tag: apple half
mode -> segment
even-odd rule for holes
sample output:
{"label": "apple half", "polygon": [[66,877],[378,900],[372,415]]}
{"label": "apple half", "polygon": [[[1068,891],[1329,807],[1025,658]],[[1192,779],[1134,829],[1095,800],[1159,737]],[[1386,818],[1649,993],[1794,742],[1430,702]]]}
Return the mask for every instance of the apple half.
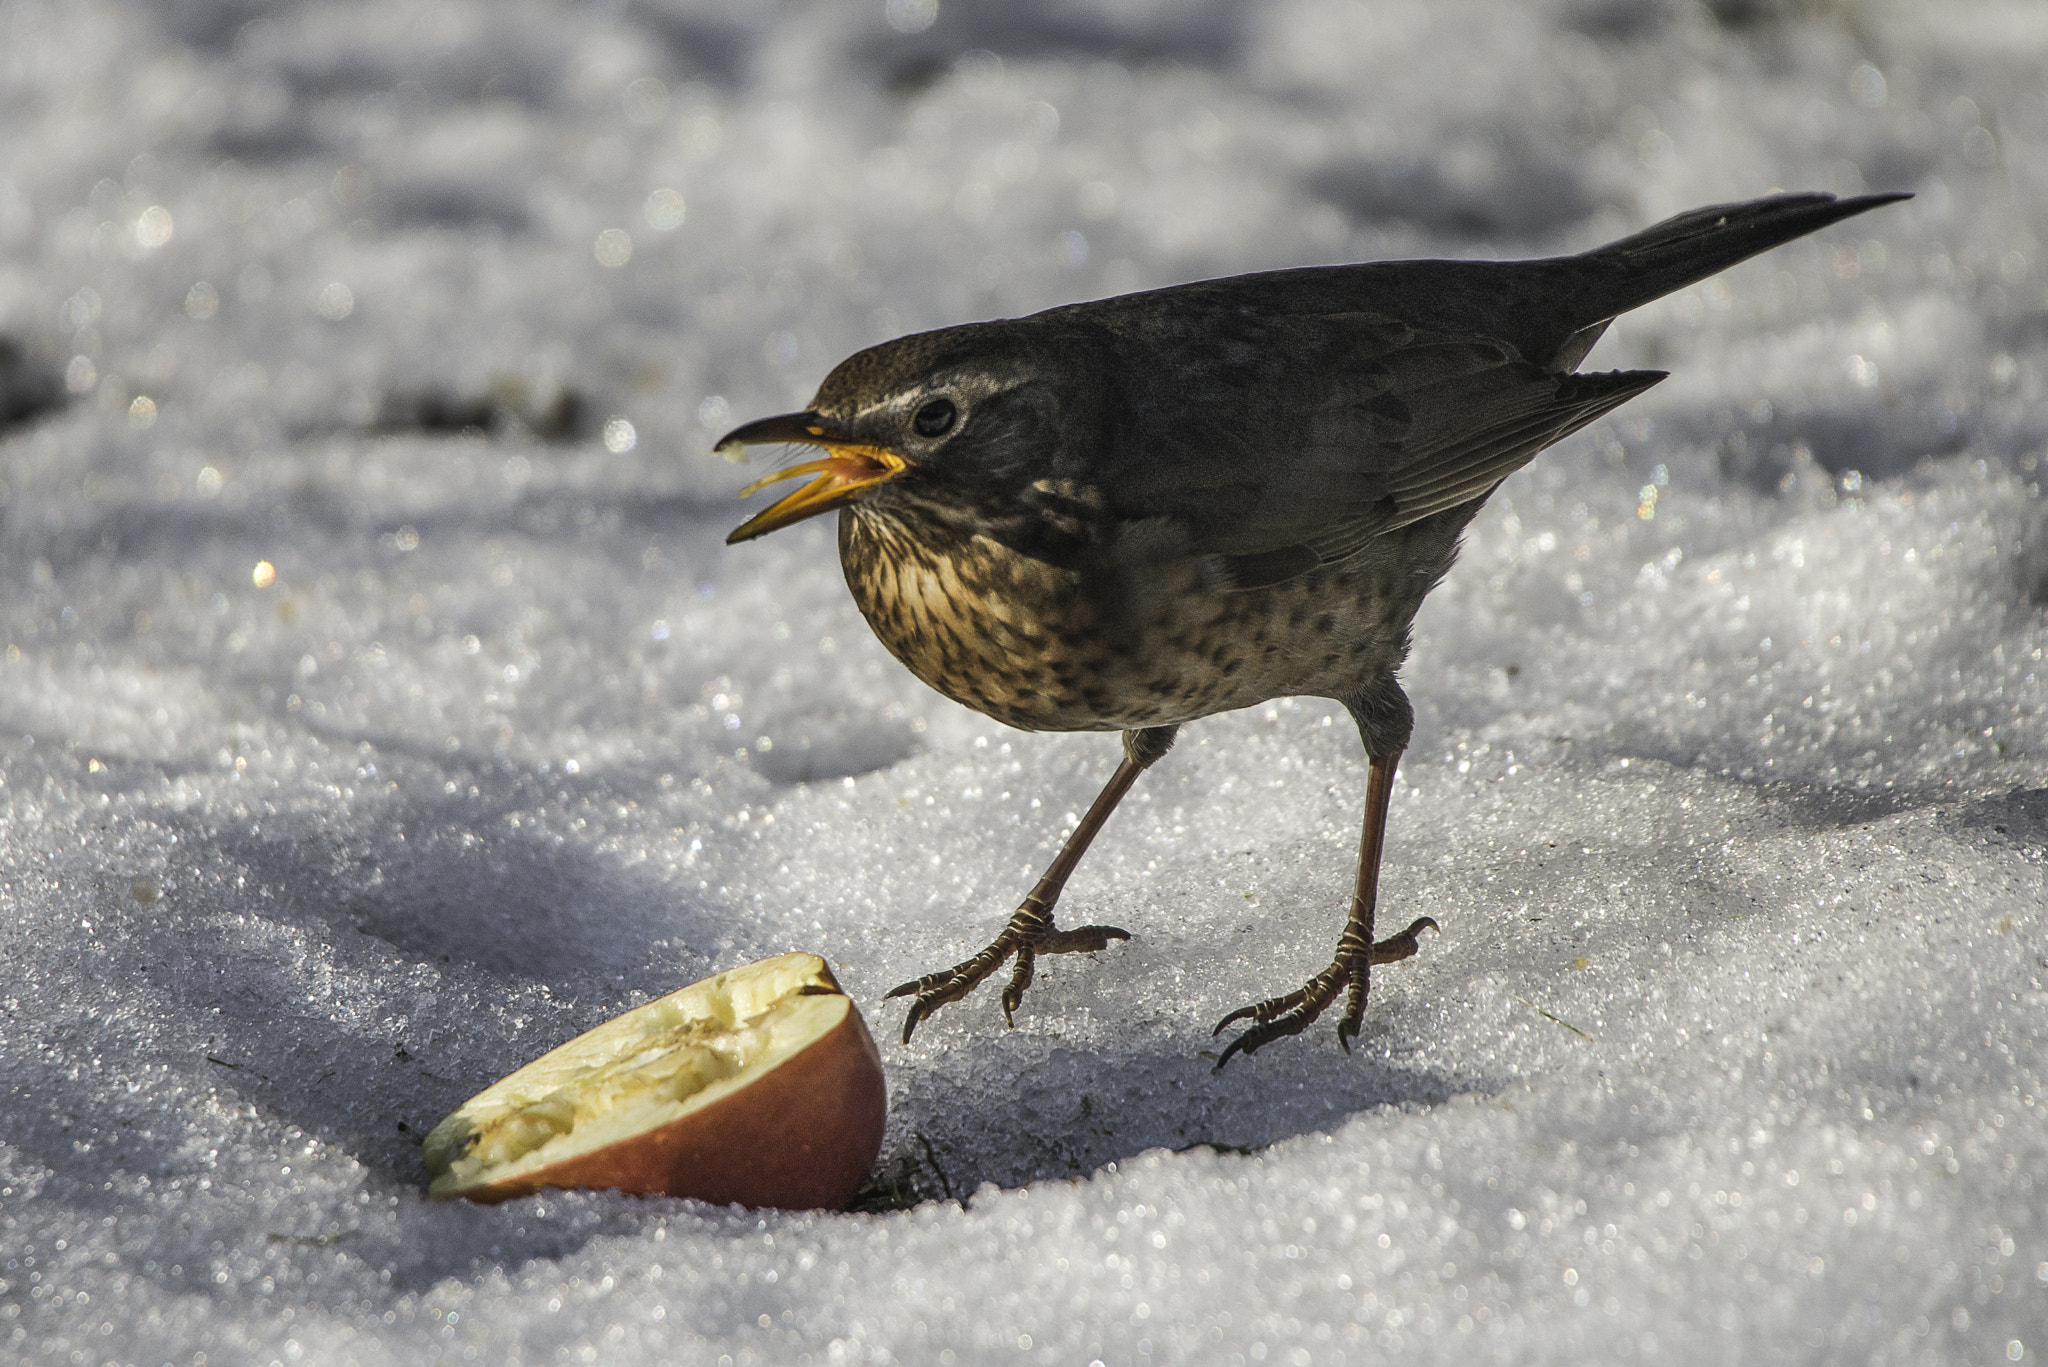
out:
{"label": "apple half", "polygon": [[850,1202],[874,1163],[884,1132],[886,1090],[879,1055],[860,1015],[820,956],[792,952],[730,970],[633,1009],[546,1054],[472,1098],[430,1132],[422,1145],[433,1197],[495,1202],[547,1187],[599,1187],[759,1207],[841,1209]]}

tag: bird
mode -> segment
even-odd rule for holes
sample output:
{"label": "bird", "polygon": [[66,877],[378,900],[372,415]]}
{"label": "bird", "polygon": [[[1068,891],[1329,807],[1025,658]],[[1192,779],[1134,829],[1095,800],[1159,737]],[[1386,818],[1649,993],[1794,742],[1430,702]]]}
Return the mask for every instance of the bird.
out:
{"label": "bird", "polygon": [[1413,709],[1399,679],[1419,605],[1452,567],[1462,532],[1499,484],[1546,448],[1664,380],[1663,370],[1576,370],[1614,318],[1773,247],[1910,195],[1794,193],[1693,210],[1581,254],[1516,261],[1403,260],[1295,268],[1207,280],[902,336],[853,354],[827,373],[808,408],[743,424],[716,443],[731,458],[750,445],[782,442],[823,451],[747,485],[742,497],[787,479],[807,480],[731,532],[735,544],[836,509],[840,562],[854,602],[884,646],[918,678],[952,700],[1023,731],[1120,732],[1122,757],[1105,787],[997,936],[974,956],[896,987],[888,997],[911,997],[901,1036],[1014,960],[1000,1003],[1011,1025],[1041,954],[1096,952],[1130,936],[1118,926],[1059,927],[1053,914],[1064,884],[1119,802],[1190,721],[1292,695],[1332,698],[1350,713],[1367,754],[1364,813],[1352,898],[1330,963],[1299,986],[1229,1013],[1212,1033],[1243,1023],[1214,1066],[1304,1030],[1343,995],[1336,1037],[1346,1053],[1361,1031],[1373,969],[1415,956],[1430,915],[1375,941],[1378,881],[1396,767],[1412,733]]}

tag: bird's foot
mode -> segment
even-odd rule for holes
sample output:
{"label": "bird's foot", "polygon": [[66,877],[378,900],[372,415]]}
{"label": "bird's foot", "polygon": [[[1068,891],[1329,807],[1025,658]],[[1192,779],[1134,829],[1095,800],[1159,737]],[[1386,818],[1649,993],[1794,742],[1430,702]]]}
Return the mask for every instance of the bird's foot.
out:
{"label": "bird's foot", "polygon": [[1359,1034],[1368,992],[1370,966],[1405,960],[1418,952],[1418,933],[1423,929],[1441,930],[1432,918],[1425,916],[1414,921],[1402,932],[1366,947],[1348,927],[1332,963],[1296,991],[1235,1010],[1220,1021],[1211,1034],[1218,1034],[1238,1020],[1249,1019],[1254,1023],[1227,1046],[1215,1066],[1218,1071],[1237,1053],[1251,1054],[1276,1038],[1298,1034],[1319,1017],[1343,987],[1349,986],[1346,1009],[1338,1027],[1339,1042],[1348,1054],[1350,1040]]}
{"label": "bird's foot", "polygon": [[1110,926],[1086,926],[1062,931],[1054,925],[1050,910],[1028,900],[1013,916],[1007,926],[985,949],[962,963],[903,984],[886,993],[886,999],[914,995],[902,1029],[902,1041],[907,1045],[917,1025],[941,1006],[962,999],[1013,955],[1017,961],[1001,998],[1006,1021],[1014,1028],[1014,1013],[1035,974],[1035,958],[1040,954],[1100,951],[1113,941],[1130,939],[1129,932]]}

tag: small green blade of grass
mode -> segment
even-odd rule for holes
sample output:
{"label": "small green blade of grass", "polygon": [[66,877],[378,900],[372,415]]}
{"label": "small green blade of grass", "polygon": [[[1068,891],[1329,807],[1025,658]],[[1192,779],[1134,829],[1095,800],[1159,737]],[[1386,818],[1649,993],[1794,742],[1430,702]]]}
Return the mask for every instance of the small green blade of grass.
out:
{"label": "small green blade of grass", "polygon": [[1514,993],[1514,999],[1523,1003],[1543,1017],[1561,1026],[1589,1042],[1593,1042],[1593,1037],[1571,1023],[1537,1005],[1525,997]]}

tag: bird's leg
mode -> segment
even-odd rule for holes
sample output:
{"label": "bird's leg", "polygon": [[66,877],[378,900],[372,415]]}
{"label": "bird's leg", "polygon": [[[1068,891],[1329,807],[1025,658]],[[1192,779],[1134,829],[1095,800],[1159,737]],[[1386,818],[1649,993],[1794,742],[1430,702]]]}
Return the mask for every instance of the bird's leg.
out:
{"label": "bird's leg", "polygon": [[1403,960],[1418,952],[1417,934],[1424,928],[1439,929],[1432,917],[1420,917],[1398,934],[1376,943],[1373,939],[1377,884],[1394,776],[1400,752],[1371,757],[1356,884],[1347,921],[1331,964],[1293,992],[1236,1010],[1219,1022],[1214,1034],[1247,1017],[1254,1023],[1229,1044],[1215,1066],[1219,1070],[1237,1053],[1251,1054],[1274,1039],[1300,1033],[1322,1013],[1345,986],[1349,988],[1345,1011],[1338,1027],[1339,1042],[1346,1049],[1359,1032],[1369,990],[1371,966]]}
{"label": "bird's leg", "polygon": [[1016,963],[1001,1000],[1007,1021],[1014,1027],[1014,1012],[1034,976],[1037,954],[1100,951],[1113,941],[1131,938],[1126,930],[1108,926],[1087,926],[1061,931],[1054,923],[1053,910],[1065,884],[1100,829],[1141,773],[1169,749],[1177,727],[1158,727],[1124,734],[1125,754],[1118,767],[1036,885],[995,939],[978,954],[955,966],[900,985],[885,995],[890,998],[916,994],[903,1025],[902,1040],[907,1044],[917,1024],[941,1006],[963,998],[1014,954]]}

